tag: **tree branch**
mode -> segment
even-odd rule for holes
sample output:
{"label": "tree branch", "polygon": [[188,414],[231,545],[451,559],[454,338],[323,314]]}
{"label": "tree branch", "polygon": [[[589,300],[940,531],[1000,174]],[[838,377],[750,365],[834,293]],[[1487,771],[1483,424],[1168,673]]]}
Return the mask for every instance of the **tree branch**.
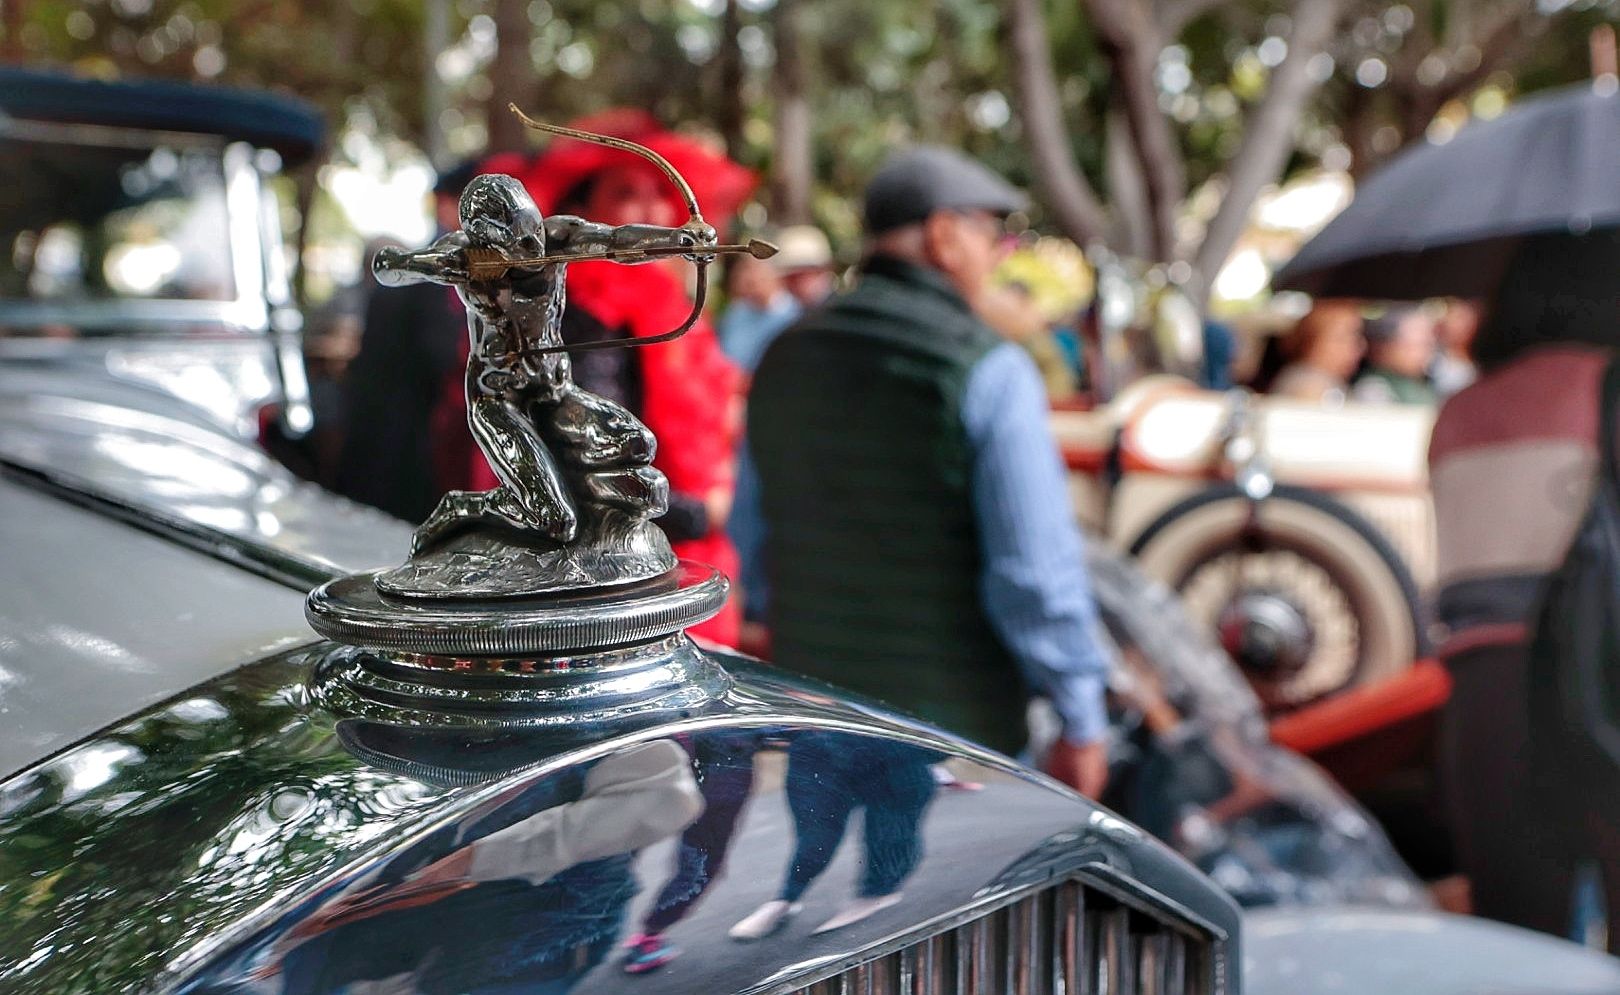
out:
{"label": "tree branch", "polygon": [[528,107],[532,90],[533,65],[530,50],[532,26],[527,13],[528,5],[524,0],[496,0],[493,16],[496,27],[496,50],[488,74],[491,85],[490,95],[485,104],[488,135],[488,149],[492,152],[522,151],[528,147],[528,134],[521,122],[506,108],[512,103]]}
{"label": "tree branch", "polygon": [[1181,153],[1173,129],[1158,104],[1158,90],[1153,76],[1162,38],[1149,19],[1145,0],[1084,0],[1104,53],[1113,67],[1115,82],[1127,125],[1142,165],[1149,210],[1152,253],[1155,260],[1171,260],[1176,251],[1175,228],[1176,213],[1186,192]]}
{"label": "tree branch", "polygon": [[1187,25],[1204,14],[1220,6],[1223,0],[1160,0],[1155,4],[1154,17],[1160,38],[1175,39]]}
{"label": "tree branch", "polygon": [[1463,46],[1474,46],[1480,54],[1476,65],[1468,71],[1448,75],[1433,86],[1424,86],[1414,71],[1396,77],[1391,95],[1395,102],[1400,141],[1391,154],[1419,139],[1425,134],[1429,125],[1446,103],[1465,95],[1482,84],[1490,75],[1527,52],[1548,21],[1535,15],[1534,3],[1526,2],[1517,5],[1476,32],[1460,37],[1450,48],[1453,55]]}
{"label": "tree branch", "polygon": [[1332,37],[1341,9],[1340,0],[1296,0],[1291,11],[1292,27],[1284,60],[1273,72],[1266,93],[1247,122],[1242,143],[1227,168],[1227,191],[1195,255],[1193,299],[1201,305],[1216,274],[1227,258],[1246,225],[1255,200],[1266,184],[1277,180],[1293,148],[1294,129],[1308,99],[1321,85],[1310,77],[1307,66],[1312,57],[1325,49]]}
{"label": "tree branch", "polygon": [[1477,45],[1481,54],[1478,62],[1472,70],[1447,77],[1435,90],[1444,97],[1435,107],[1441,106],[1447,101],[1463,95],[1476,87],[1519,52],[1529,48],[1529,44],[1546,24],[1545,17],[1535,17],[1533,4],[1525,4],[1523,8],[1503,18]]}
{"label": "tree branch", "polygon": [[1108,192],[1113,235],[1109,240],[1110,246],[1132,258],[1143,259],[1151,255],[1151,222],[1142,168],[1121,113],[1117,109],[1107,112],[1104,130],[1105,175]]}
{"label": "tree branch", "polygon": [[1105,217],[1097,196],[1073,160],[1067,129],[1064,123],[1041,0],[1005,0],[1009,26],[1007,37],[1019,114],[1030,147],[1035,178],[1039,193],[1065,235],[1082,246],[1105,239]]}
{"label": "tree branch", "polygon": [[804,13],[802,0],[779,0],[772,14],[777,59],[773,72],[773,86],[775,101],[771,198],[772,220],[779,224],[802,224],[811,222],[811,197],[813,185],[813,123],[808,93],[808,74],[805,60]]}
{"label": "tree branch", "polygon": [[742,27],[740,0],[725,0],[720,23],[720,35],[717,62],[718,87],[716,117],[719,130],[724,140],[728,157],[740,161],[744,156],[743,130],[746,119],[744,62],[738,38]]}

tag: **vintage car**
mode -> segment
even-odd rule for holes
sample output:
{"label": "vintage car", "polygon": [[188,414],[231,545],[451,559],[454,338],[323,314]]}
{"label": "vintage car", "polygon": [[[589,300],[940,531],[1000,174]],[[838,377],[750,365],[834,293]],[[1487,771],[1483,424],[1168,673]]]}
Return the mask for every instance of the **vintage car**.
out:
{"label": "vintage car", "polygon": [[[1099,591],[1127,661],[1116,703],[1117,795],[1177,847],[1023,766],[877,705],[688,639],[683,628],[718,608],[727,584],[707,566],[658,560],[655,540],[614,560],[593,534],[554,542],[475,524],[441,544],[295,480],[178,378],[129,384],[96,363],[41,362],[29,355],[0,367],[0,862],[0,993],[716,992],[1096,993],[1422,991],[1600,992],[1620,990],[1620,965],[1569,943],[1429,912],[1373,827],[1301,761],[1263,748],[1264,725],[1244,683],[1219,667],[1166,593],[1111,557],[1098,560]],[[649,580],[602,585],[591,573],[658,566]],[[108,356],[139,331],[107,341],[62,337]],[[27,138],[9,134],[1,162],[28,161]],[[183,375],[191,342],[174,336],[167,361]],[[110,329],[100,302],[84,299],[86,327]],[[75,308],[63,305],[51,321],[76,329]],[[190,134],[180,118],[148,126]]]}
{"label": "vintage car", "polygon": [[11,376],[67,372],[80,399],[154,409],[243,438],[257,438],[274,417],[285,434],[300,435],[312,426],[312,413],[300,350],[301,316],[293,304],[279,205],[267,182],[280,168],[307,159],[322,142],[323,124],[305,104],[268,94],[155,82],[123,83],[78,79],[51,72],[0,66],[0,314],[0,357]]}
{"label": "vintage car", "polygon": [[1435,538],[1425,459],[1433,412],[1424,408],[1349,404],[1332,408],[1232,391],[1207,391],[1177,377],[1157,376],[1138,381],[1099,408],[1054,412],[1053,425],[1068,464],[1078,517],[1085,525],[1180,593],[1193,616],[1217,633],[1271,713],[1286,713],[1344,691],[1397,677],[1428,651],[1427,597],[1435,581]]}

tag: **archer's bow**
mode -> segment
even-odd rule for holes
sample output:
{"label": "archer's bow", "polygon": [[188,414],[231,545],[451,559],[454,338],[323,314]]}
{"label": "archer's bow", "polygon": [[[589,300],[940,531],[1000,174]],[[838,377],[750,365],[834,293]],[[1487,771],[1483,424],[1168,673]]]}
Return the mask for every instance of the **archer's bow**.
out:
{"label": "archer's bow", "polygon": [[[712,235],[713,230],[703,218],[694,192],[679,171],[665,158],[650,148],[624,138],[602,135],[535,120],[527,115],[513,102],[509,108],[525,126],[532,129],[621,150],[639,156],[655,165],[679,190],[689,215],[688,220],[680,227],[692,231],[701,246],[704,235]],[[693,259],[697,272],[693,306],[687,318],[675,329],[655,336],[528,349],[521,350],[528,355],[566,351],[570,352],[601,348],[650,345],[670,341],[683,335],[698,321],[705,306],[708,282],[707,269],[712,259]]]}

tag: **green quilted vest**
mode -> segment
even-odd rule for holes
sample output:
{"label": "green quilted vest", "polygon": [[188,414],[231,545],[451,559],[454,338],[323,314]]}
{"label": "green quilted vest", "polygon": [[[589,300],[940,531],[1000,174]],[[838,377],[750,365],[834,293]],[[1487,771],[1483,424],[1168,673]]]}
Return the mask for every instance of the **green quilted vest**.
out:
{"label": "green quilted vest", "polygon": [[1003,752],[1016,752],[1025,742],[1025,691],[1014,663],[983,613],[979,596],[980,553],[970,491],[971,457],[959,415],[969,370],[1000,341],[938,274],[893,259],[871,261],[858,286],[776,339],[756,372],[749,401],[749,441],[762,483],[771,592],[773,656],[779,665],[875,697]]}

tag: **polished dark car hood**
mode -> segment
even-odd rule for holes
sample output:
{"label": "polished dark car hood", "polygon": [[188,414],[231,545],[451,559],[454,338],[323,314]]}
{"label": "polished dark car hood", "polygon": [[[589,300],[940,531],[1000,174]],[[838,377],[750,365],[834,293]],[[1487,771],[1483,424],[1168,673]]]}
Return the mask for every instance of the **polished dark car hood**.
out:
{"label": "polished dark car hood", "polygon": [[[541,881],[490,880],[411,903],[413,874],[491,832],[577,802],[592,769],[649,742],[694,753],[699,784],[746,763],[748,799],[721,877],[689,916],[668,932],[687,954],[638,984],[655,991],[733,991],[786,977],[974,905],[1082,868],[1124,884],[1136,900],[1220,938],[1236,933],[1232,902],[1176,856],[1129,825],[1004,759],[860,706],[742,658],[721,658],[735,679],[730,691],[697,715],[635,728],[449,733],[337,718],[314,703],[307,682],[318,646],[276,656],[215,678],[0,785],[0,920],[0,991],[96,992],[172,987],[219,992],[247,979],[281,978],[263,991],[325,991],[353,981],[401,975],[416,979],[404,990],[439,991],[435,963],[509,964],[511,950],[562,943],[581,991],[618,991],[624,983],[616,952],[677,866],[674,833],[615,855],[589,851],[628,819],[654,819],[622,797],[552,847],[568,855],[539,860]],[[874,857],[853,825],[793,925],[756,945],[734,942],[725,932],[773,893],[789,867],[796,834],[783,778],[797,748],[800,784],[826,785],[812,809],[842,821],[858,809],[886,813],[891,785],[857,805],[838,788],[944,760],[981,791],[939,790],[928,780],[922,808],[913,810],[923,849],[904,879],[902,903],[848,929],[817,936],[810,932],[852,896]],[[558,963],[537,954],[528,969],[550,979]]]}

